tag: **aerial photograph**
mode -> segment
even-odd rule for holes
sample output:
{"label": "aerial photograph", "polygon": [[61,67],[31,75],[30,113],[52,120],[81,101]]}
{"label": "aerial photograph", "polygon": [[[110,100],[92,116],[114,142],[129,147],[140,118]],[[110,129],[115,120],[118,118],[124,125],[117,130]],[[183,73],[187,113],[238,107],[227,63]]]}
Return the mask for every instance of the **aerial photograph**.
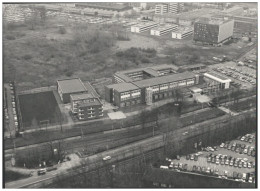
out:
{"label": "aerial photograph", "polygon": [[2,182],[3,188],[43,188],[52,189],[81,188],[136,189],[195,188],[257,188],[257,72],[258,38],[258,2],[252,2],[123,2],[54,2],[2,2],[2,126]]}

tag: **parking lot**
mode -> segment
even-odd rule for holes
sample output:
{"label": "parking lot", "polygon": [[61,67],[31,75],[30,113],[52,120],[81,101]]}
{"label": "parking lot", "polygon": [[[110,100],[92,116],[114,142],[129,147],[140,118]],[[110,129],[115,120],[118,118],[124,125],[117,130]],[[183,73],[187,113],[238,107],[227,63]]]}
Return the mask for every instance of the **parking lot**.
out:
{"label": "parking lot", "polygon": [[202,151],[184,156],[177,156],[177,159],[170,159],[166,158],[166,160],[160,168],[168,168],[172,170],[181,171],[189,171],[194,173],[205,174],[211,176],[216,176],[220,178],[229,179],[237,181],[253,183],[255,182],[255,154],[256,150],[255,145],[256,145],[255,138],[255,134],[247,134],[247,135],[239,137],[235,140],[228,142],[212,147],[203,148]]}
{"label": "parking lot", "polygon": [[245,66],[239,66],[237,63],[233,62],[227,62],[225,63],[217,64],[209,66],[210,69],[214,71],[213,72],[224,76],[231,79],[233,84],[236,86],[241,86],[241,88],[250,88],[256,85],[256,70],[252,68]]}

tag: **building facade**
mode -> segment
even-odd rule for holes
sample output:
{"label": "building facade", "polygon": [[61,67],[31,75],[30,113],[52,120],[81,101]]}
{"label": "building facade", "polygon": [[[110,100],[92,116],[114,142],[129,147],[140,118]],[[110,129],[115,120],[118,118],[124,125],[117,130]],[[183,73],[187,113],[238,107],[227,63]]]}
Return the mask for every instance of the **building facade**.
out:
{"label": "building facade", "polygon": [[183,11],[184,7],[184,3],[179,3],[175,2],[177,3],[164,3],[156,4],[155,7],[155,14],[159,15],[163,15],[167,13],[173,14],[177,14]]}
{"label": "building facade", "polygon": [[171,74],[154,77],[148,79],[144,79],[136,81],[126,82],[110,85],[105,87],[105,97],[106,101],[110,102],[119,107],[125,107],[142,103],[146,103],[147,105],[151,105],[152,103],[160,100],[169,98],[173,97],[176,90],[182,88],[191,86],[199,83],[199,76],[194,74],[190,72],[185,72],[183,73]]}
{"label": "building facade", "polygon": [[213,45],[222,43],[232,38],[234,26],[234,20],[226,19],[228,20],[222,19],[207,19],[203,18],[205,19],[199,19],[201,20],[195,22],[194,27],[194,34],[193,39],[195,42],[199,42]]}
{"label": "building facade", "polygon": [[103,117],[103,109],[102,104],[99,99],[95,99],[95,100],[88,102],[84,102],[78,105],[78,111],[77,116],[79,120],[84,120],[97,119]]}
{"label": "building facade", "polygon": [[191,28],[182,28],[184,29],[180,29],[176,31],[173,31],[172,34],[172,38],[177,39],[183,39],[188,37],[192,35],[193,33],[193,29]]}
{"label": "building facade", "polygon": [[157,28],[151,29],[150,33],[151,35],[160,36],[164,35],[171,32],[172,31],[173,31],[177,30],[178,26],[179,25],[164,25],[166,26],[161,26]]}
{"label": "building facade", "polygon": [[158,26],[158,23],[152,22],[148,22],[146,23],[142,23],[135,25],[131,26],[131,32],[137,33],[141,33],[146,31],[150,29]]}
{"label": "building facade", "polygon": [[162,3],[160,4],[156,4],[155,7],[155,14],[164,15],[162,14],[168,13],[168,4],[166,3]]}

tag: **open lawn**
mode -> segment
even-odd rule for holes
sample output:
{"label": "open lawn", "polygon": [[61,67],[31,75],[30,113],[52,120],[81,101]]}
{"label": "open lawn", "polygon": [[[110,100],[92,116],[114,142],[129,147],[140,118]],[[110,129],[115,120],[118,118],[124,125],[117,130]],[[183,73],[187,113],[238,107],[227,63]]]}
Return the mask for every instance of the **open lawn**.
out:
{"label": "open lawn", "polygon": [[19,100],[21,113],[22,117],[22,121],[24,129],[32,128],[36,128],[40,125],[41,121],[44,122],[42,121],[48,120],[50,124],[60,123],[60,116],[62,116],[56,100],[54,95],[52,91],[48,91],[46,92],[37,93],[29,94],[19,95]]}

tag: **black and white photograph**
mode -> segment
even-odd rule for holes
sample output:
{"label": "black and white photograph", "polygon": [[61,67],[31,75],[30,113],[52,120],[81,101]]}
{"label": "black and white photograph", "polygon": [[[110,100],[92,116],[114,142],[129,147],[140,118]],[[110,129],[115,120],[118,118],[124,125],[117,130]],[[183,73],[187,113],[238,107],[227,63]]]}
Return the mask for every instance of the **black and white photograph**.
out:
{"label": "black and white photograph", "polygon": [[258,2],[237,1],[179,2],[174,1],[140,2],[96,2],[92,1],[70,2],[58,2],[52,1],[43,2],[22,2],[2,1],[2,165],[2,188],[13,189],[25,188],[70,189],[165,189],[198,189],[203,188],[248,189],[257,188],[257,119]]}

